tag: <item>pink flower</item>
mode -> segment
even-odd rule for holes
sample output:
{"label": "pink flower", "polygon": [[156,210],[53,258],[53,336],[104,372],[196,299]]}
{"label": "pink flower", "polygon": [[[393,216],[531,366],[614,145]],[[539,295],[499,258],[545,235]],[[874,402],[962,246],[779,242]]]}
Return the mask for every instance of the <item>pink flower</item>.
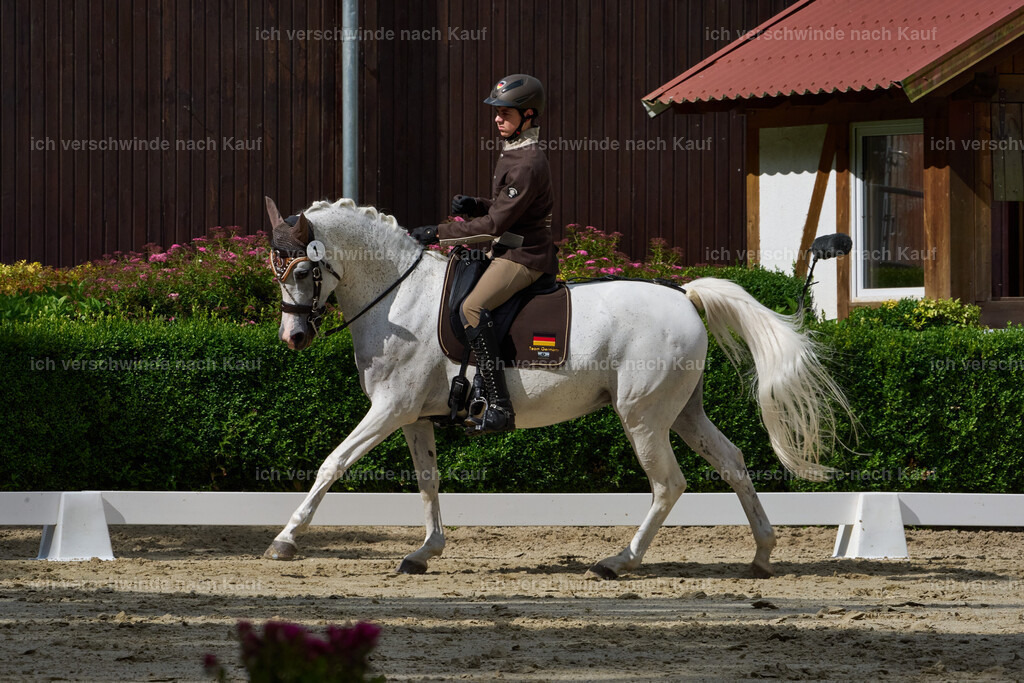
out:
{"label": "pink flower", "polygon": [[595,260],[591,259],[592,260],[587,260],[585,263],[585,265],[590,265],[595,263]]}
{"label": "pink flower", "polygon": [[169,292],[168,297],[169,298],[176,301],[180,296],[180,294],[178,293],[170,293]]}
{"label": "pink flower", "polygon": [[576,257],[576,254],[569,254],[566,258],[566,260],[571,259]]}
{"label": "pink flower", "polygon": [[581,256],[588,256],[588,252],[585,250],[578,250],[576,253]]}
{"label": "pink flower", "polygon": [[150,263],[157,262],[166,262],[168,258],[168,254],[163,253],[154,254],[150,255],[149,259],[148,259]]}
{"label": "pink flower", "polygon": [[200,252],[205,253],[207,252],[207,248],[203,246],[200,246],[196,249]]}
{"label": "pink flower", "polygon": [[638,262],[636,263],[629,263],[630,267],[637,268],[641,267],[643,265],[642,264]]}

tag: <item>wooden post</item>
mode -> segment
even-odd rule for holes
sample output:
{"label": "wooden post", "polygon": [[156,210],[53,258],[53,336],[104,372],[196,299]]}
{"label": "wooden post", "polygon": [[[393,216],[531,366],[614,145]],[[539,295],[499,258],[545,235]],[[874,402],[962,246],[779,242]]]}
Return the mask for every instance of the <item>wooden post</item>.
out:
{"label": "wooden post", "polygon": [[747,122],[746,151],[746,231],[747,253],[747,267],[754,267],[760,264],[759,181],[759,128],[752,125],[748,116]]}
{"label": "wooden post", "polygon": [[985,145],[992,139],[991,122],[991,103],[983,101],[975,104],[975,136],[983,143],[975,155],[975,187],[974,191],[976,196],[974,221],[975,225],[975,275],[974,302],[986,302],[992,299],[992,214],[993,192],[993,153]]}
{"label": "wooden post", "polygon": [[[849,235],[851,231],[851,191],[849,161],[850,156],[849,143],[849,125],[842,126],[836,139],[836,232]],[[837,257],[837,319],[845,319],[849,316],[851,301],[851,272],[850,259],[856,257],[856,253]]]}
{"label": "wooden post", "polygon": [[[948,155],[944,145],[924,144],[924,212],[926,257],[924,261],[925,295],[931,298],[949,298],[951,294],[950,249],[950,226],[951,222],[950,207],[950,169]],[[945,140],[949,138],[948,118],[944,111],[927,117],[924,121],[924,141]]]}

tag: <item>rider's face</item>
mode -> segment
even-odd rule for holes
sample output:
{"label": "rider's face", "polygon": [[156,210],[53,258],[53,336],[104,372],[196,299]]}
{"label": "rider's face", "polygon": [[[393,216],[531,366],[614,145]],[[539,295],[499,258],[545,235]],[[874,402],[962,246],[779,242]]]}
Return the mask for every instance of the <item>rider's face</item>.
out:
{"label": "rider's face", "polygon": [[[506,138],[513,134],[522,119],[521,114],[513,107],[495,107],[495,122],[501,137]],[[531,125],[529,120],[523,124],[523,130],[527,129]]]}

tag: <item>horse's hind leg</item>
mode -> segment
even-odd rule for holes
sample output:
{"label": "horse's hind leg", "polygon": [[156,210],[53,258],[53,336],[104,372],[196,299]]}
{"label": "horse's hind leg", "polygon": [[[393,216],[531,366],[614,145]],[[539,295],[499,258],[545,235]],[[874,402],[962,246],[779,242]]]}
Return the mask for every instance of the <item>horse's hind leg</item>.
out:
{"label": "horse's hind leg", "polygon": [[693,395],[673,425],[673,430],[680,435],[689,446],[707,460],[733,489],[738,496],[750,524],[756,545],[756,551],[752,566],[754,576],[760,578],[772,576],[770,555],[776,544],[774,532],[758,498],[749,476],[741,451],[710,421],[703,408],[702,385],[698,385]]}
{"label": "horse's hind leg", "polygon": [[417,480],[425,508],[426,522],[426,539],[420,548],[403,559],[396,571],[405,574],[424,574],[427,570],[427,564],[429,560],[441,554],[445,545],[444,531],[442,526],[438,494],[439,486],[434,429],[429,421],[422,420],[402,427],[410,450],[416,472]]}
{"label": "horse's hind leg", "polygon": [[652,506],[627,548],[617,555],[601,560],[588,571],[588,575],[602,579],[615,579],[622,571],[634,569],[639,566],[645,553],[673,506],[685,489],[686,482],[677,462],[671,446],[667,421],[661,422],[649,414],[641,417],[639,410],[626,415],[620,414],[624,427],[642,467],[650,480],[653,496]]}

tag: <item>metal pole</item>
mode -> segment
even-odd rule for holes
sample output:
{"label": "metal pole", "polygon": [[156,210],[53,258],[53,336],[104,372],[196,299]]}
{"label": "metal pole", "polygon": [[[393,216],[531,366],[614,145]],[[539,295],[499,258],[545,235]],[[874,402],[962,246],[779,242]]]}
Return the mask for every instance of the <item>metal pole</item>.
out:
{"label": "metal pole", "polygon": [[343,171],[342,188],[343,196],[358,202],[358,53],[359,45],[358,0],[343,0],[342,15],[343,46],[342,55],[343,78],[342,89],[342,167]]}

